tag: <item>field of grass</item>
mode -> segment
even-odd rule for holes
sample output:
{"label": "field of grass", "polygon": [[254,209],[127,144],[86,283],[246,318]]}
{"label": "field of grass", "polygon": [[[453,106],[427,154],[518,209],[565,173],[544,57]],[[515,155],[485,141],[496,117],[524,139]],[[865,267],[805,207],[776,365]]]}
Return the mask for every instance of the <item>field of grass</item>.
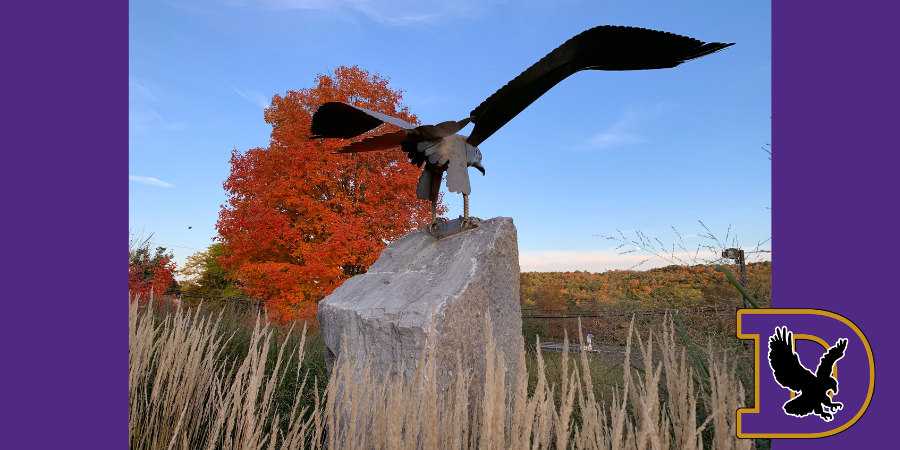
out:
{"label": "field of grass", "polygon": [[406,384],[401,380],[349,379],[348,371],[340,370],[340,360],[329,381],[326,375],[321,342],[315,332],[300,326],[287,332],[245,312],[177,308],[165,310],[131,301],[129,312],[129,432],[131,449],[248,449],[353,448],[428,449],[498,448],[695,449],[750,449],[757,443],[735,438],[735,411],[748,398],[727,352],[703,353],[703,363],[709,377],[695,375],[698,370],[669,322],[656,332],[638,333],[629,327],[623,362],[615,364],[590,354],[523,352],[517,362],[529,377],[507,387],[492,342],[486,352],[488,372],[482,396],[468,399],[468,380],[459,369],[454,388],[440,393],[433,384],[435,364],[424,354],[417,375]]}

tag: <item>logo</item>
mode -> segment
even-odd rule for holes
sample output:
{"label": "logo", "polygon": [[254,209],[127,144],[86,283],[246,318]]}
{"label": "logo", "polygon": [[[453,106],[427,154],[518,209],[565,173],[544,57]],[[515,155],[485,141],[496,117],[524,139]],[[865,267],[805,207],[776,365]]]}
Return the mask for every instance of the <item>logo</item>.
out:
{"label": "logo", "polygon": [[833,420],[833,413],[842,408],[843,404],[830,401],[838,391],[835,363],[843,357],[847,346],[847,338],[839,339],[838,343],[827,350],[820,360],[815,373],[803,366],[795,349],[792,333],[784,326],[769,338],[769,361],[774,378],[779,385],[790,390],[792,399],[784,403],[783,409],[786,414],[798,417],[803,417],[814,413],[827,422]]}
{"label": "logo", "polygon": [[737,334],[740,339],[753,339],[755,349],[755,378],[754,403],[752,408],[742,408],[737,411],[737,436],[741,438],[818,438],[836,434],[850,427],[863,415],[871,400],[875,383],[874,359],[868,342],[859,328],[845,317],[828,311],[809,309],[744,309],[737,312]]}

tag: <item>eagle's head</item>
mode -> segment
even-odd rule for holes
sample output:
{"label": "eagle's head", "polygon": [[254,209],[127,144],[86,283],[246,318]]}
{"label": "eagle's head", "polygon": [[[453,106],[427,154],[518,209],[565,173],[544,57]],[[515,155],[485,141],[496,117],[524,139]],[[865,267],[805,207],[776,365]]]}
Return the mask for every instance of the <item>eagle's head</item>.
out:
{"label": "eagle's head", "polygon": [[485,169],[481,164],[482,156],[480,150],[476,147],[466,143],[466,161],[467,167],[474,167],[480,171],[485,176]]}

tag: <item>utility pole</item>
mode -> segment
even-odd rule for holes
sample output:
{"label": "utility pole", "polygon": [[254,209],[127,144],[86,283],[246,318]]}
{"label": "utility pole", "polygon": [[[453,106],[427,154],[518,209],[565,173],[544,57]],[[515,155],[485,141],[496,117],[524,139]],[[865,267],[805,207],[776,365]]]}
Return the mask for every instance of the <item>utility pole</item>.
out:
{"label": "utility pole", "polygon": [[[744,256],[744,252],[742,249],[734,248],[727,248],[722,253],[722,258],[734,259],[740,268],[740,277],[739,281],[742,287],[746,290],[747,286],[747,278],[745,261]],[[744,309],[748,307],[746,299],[742,297]]]}

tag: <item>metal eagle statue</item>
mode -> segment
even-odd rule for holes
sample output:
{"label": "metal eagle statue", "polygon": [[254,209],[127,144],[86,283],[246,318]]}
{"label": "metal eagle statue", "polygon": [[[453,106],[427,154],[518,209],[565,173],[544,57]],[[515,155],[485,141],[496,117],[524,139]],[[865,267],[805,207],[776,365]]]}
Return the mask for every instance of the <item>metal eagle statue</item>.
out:
{"label": "metal eagle statue", "polygon": [[[671,68],[734,45],[715,42],[709,43],[671,33],[623,26],[599,26],[585,31],[570,39],[527,69],[472,110],[468,118],[431,125],[417,126],[390,116],[340,102],[323,103],[312,117],[311,138],[332,138],[351,139],[386,123],[399,126],[401,130],[366,138],[339,149],[337,153],[351,153],[400,148],[407,153],[411,163],[423,168],[417,187],[417,197],[432,201],[431,228],[436,224],[435,210],[443,173],[447,172],[448,191],[462,193],[464,201],[464,216],[460,227],[469,227],[468,196],[471,192],[467,167],[474,167],[485,174],[479,145],[554,86],[574,73],[584,70],[626,71]],[[469,137],[455,134],[472,122],[474,127]]]}

